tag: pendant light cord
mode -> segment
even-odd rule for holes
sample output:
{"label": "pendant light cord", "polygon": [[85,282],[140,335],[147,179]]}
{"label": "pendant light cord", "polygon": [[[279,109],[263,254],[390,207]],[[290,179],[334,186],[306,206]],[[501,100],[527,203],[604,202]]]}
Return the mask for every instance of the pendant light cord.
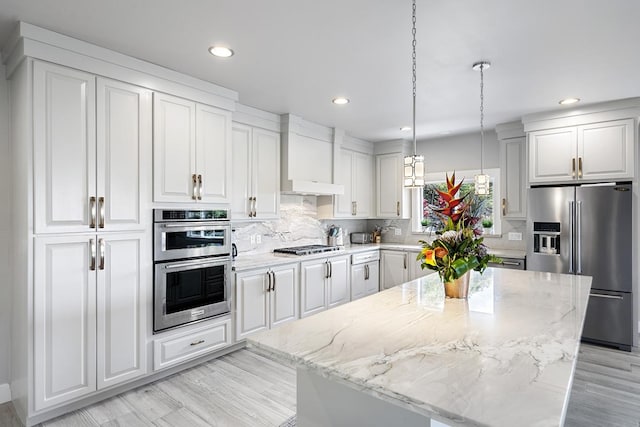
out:
{"label": "pendant light cord", "polygon": [[484,114],[484,82],[483,73],[485,65],[481,63],[480,68],[480,75],[481,79],[480,86],[480,119],[481,141],[481,175],[483,175],[483,156],[484,134],[484,128],[483,124]]}
{"label": "pendant light cord", "polygon": [[417,154],[416,129],[416,42],[416,0],[413,0],[412,13],[412,38],[413,36],[412,45],[412,69],[413,99],[413,117],[412,125],[413,141],[413,153],[415,157]]}

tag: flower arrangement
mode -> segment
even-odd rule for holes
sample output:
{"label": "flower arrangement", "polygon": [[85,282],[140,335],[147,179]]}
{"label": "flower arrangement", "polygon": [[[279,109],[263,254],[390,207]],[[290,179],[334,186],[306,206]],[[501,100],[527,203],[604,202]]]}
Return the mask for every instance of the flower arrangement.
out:
{"label": "flower arrangement", "polygon": [[473,195],[469,192],[459,198],[455,198],[464,180],[457,184],[455,183],[455,171],[450,178],[446,175],[446,191],[438,191],[441,201],[441,206],[431,206],[432,210],[440,217],[444,224],[444,229],[436,232],[437,237],[431,242],[420,241],[423,247],[416,260],[421,261],[421,269],[428,268],[437,271],[441,279],[446,283],[460,278],[466,273],[472,270],[483,272],[490,261],[499,262],[499,259],[487,253],[487,247],[483,244],[481,221],[478,209],[474,208]]}

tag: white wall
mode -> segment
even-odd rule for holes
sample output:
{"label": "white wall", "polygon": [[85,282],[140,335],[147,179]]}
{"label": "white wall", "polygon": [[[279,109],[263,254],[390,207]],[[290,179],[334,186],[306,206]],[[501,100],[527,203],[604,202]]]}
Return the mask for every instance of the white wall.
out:
{"label": "white wall", "polygon": [[[427,173],[436,172],[451,172],[455,170],[473,170],[480,169],[480,132],[473,132],[473,133],[450,136],[446,136],[417,142],[417,153],[425,156],[425,165]],[[499,145],[496,132],[492,130],[487,130],[484,136],[484,168],[499,168]]]}
{"label": "white wall", "polygon": [[10,194],[9,131],[9,106],[8,83],[4,78],[5,72],[4,67],[0,65],[0,403],[2,399],[2,385],[10,382],[10,374],[11,334],[10,330],[11,312],[11,290],[9,276],[9,266],[8,262],[9,252],[9,204]]}

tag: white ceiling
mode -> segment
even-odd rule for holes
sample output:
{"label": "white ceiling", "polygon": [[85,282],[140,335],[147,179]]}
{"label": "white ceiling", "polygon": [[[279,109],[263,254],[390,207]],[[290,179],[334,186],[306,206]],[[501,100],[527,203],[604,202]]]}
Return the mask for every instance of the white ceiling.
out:
{"label": "white ceiling", "polygon": [[[241,103],[276,113],[292,113],[324,125],[346,129],[351,135],[373,141],[411,137],[398,128],[411,122],[411,0],[69,0],[0,0],[0,45],[4,44],[18,19],[204,79],[239,92]],[[479,130],[479,73],[470,69],[476,60],[490,60],[493,66],[485,74],[485,127],[517,119],[524,114],[558,109],[558,99],[576,95],[586,103],[640,96],[640,57],[637,46],[640,39],[640,1],[634,0],[454,0],[418,0],[418,85],[417,130],[419,138],[435,137],[444,132],[459,133]],[[228,44],[237,54],[226,61],[212,57],[206,49],[214,43]],[[335,106],[329,101],[337,95],[345,95],[353,101],[345,106]]]}

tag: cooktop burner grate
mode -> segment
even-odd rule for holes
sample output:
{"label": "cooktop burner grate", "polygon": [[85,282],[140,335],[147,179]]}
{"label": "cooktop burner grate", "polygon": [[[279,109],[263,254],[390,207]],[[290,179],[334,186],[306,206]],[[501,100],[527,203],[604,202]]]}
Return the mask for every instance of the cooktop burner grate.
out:
{"label": "cooktop burner grate", "polygon": [[274,249],[274,253],[279,253],[295,255],[306,255],[318,253],[329,252],[340,250],[340,248],[336,246],[321,245],[317,244],[318,245],[308,245],[292,247]]}

